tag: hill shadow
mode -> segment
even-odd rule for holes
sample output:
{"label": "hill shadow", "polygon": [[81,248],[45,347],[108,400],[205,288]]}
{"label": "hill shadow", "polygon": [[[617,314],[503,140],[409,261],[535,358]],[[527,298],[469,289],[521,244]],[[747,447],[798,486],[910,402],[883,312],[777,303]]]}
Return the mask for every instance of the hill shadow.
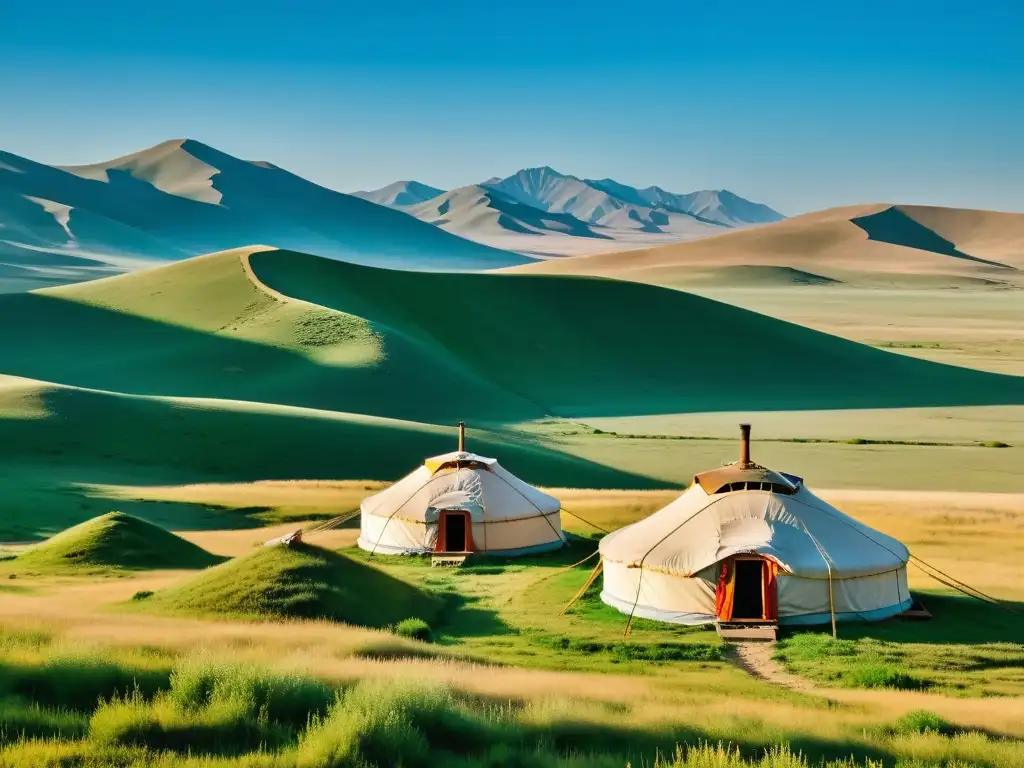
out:
{"label": "hill shadow", "polygon": [[894,207],[890,207],[877,213],[851,219],[851,222],[863,230],[870,240],[922,250],[1004,269],[1016,271],[1012,266],[970,255],[956,248],[955,244],[947,240]]}
{"label": "hill shadow", "polygon": [[[676,290],[614,280],[557,276],[415,273],[367,268],[292,252],[271,251],[252,254],[250,262],[257,277],[269,287],[288,296],[366,318],[386,336],[402,335],[459,362],[463,367],[555,415],[575,417],[746,410],[798,410],[1024,403],[1024,378],[985,373],[894,354]],[[436,301],[437,296],[453,297],[451,301]]]}

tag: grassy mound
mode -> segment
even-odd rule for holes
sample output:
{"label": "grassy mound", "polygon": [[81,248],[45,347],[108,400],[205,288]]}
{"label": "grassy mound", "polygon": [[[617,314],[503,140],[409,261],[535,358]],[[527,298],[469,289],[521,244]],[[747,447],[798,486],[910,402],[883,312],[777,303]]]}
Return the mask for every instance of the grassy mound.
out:
{"label": "grassy mound", "polygon": [[127,514],[112,512],[74,526],[33,547],[15,559],[13,566],[42,572],[69,569],[99,570],[106,569],[193,569],[204,568],[220,561],[218,557],[158,526]]}
{"label": "grassy mound", "polygon": [[199,575],[183,585],[159,592],[141,604],[163,611],[204,615],[215,614],[254,617],[329,619],[362,626],[379,627],[391,625],[410,617],[432,620],[442,605],[439,599],[377,569],[337,553],[307,544],[288,546],[279,545],[262,547],[250,555],[234,559]]}

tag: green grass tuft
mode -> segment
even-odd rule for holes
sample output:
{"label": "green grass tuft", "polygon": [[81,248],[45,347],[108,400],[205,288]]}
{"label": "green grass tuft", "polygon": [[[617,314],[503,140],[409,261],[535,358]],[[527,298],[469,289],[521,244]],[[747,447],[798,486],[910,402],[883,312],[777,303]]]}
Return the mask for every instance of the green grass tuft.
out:
{"label": "green grass tuft", "polygon": [[897,721],[891,730],[896,734],[920,734],[929,732],[944,735],[953,735],[957,730],[951,723],[935,713],[927,710],[915,710],[908,713]]}
{"label": "green grass tuft", "polygon": [[433,633],[429,624],[421,619],[417,618],[408,618],[395,625],[394,632],[399,636],[424,642],[431,642],[433,638]]}

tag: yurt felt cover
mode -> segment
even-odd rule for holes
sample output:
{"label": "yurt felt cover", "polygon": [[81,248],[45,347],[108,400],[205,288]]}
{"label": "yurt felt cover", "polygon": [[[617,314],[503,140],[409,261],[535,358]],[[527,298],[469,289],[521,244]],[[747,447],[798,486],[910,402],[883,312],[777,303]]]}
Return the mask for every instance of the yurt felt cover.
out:
{"label": "yurt felt cover", "polygon": [[389,488],[364,500],[361,506],[362,534],[358,543],[362,548],[384,551],[426,552],[434,549],[437,539],[437,523],[441,510],[458,510],[467,512],[470,518],[474,543],[478,550],[520,554],[527,551],[540,551],[561,546],[565,539],[560,527],[560,501],[538,490],[506,470],[495,459],[464,452],[446,454],[428,459],[421,466]]}
{"label": "yurt felt cover", "polygon": [[788,623],[813,623],[830,619],[829,581],[831,577],[835,609],[840,618],[880,618],[898,613],[911,603],[906,581],[907,548],[901,543],[847,516],[801,486],[792,494],[748,490],[709,494],[696,482],[678,499],[651,516],[605,537],[599,547],[605,563],[602,599],[619,610],[639,616],[678,623],[706,623],[721,614],[727,595],[717,588],[722,564],[734,555],[755,554],[775,563],[779,620]]}
{"label": "yurt felt cover", "polygon": [[[835,509],[802,486],[792,495],[755,491],[744,491],[709,495],[696,483],[675,501],[657,513],[606,537],[599,546],[605,561],[688,577],[734,554],[757,553],[778,562],[784,572],[807,578],[827,578],[831,569],[833,577],[859,577],[888,572],[906,565],[909,555],[907,548],[900,542],[865,525]],[[819,546],[831,562],[826,563]]]}

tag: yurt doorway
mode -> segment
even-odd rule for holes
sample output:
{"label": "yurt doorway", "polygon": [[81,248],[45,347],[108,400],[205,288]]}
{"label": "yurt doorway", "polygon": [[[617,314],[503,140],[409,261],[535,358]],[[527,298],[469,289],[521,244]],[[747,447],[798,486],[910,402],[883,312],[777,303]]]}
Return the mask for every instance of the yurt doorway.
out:
{"label": "yurt doorway", "polygon": [[716,613],[719,621],[776,621],[778,614],[777,579],[778,568],[774,561],[755,556],[739,556],[721,562],[716,599]]}
{"label": "yurt doorway", "polygon": [[469,513],[462,510],[445,510],[440,513],[438,537],[438,551],[445,552],[467,552],[472,551],[471,527]]}
{"label": "yurt doorway", "polygon": [[765,560],[759,559],[738,559],[733,562],[736,570],[733,615],[733,620],[760,620],[765,618],[764,605],[764,572]]}

